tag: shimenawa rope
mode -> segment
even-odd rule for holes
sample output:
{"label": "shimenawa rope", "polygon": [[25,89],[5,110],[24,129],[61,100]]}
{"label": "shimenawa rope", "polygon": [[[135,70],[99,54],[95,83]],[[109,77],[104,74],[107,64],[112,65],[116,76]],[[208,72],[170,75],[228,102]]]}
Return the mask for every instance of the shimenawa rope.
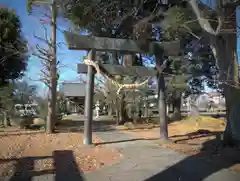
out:
{"label": "shimenawa rope", "polygon": [[[115,80],[102,71],[101,70],[99,66],[98,62],[95,62],[89,59],[84,59],[84,63],[87,65],[93,66],[96,70],[98,76],[102,75],[104,77],[110,81],[116,86],[118,87],[117,93],[119,96],[120,91],[124,88],[131,89],[136,89],[148,83],[148,82],[151,77],[148,78],[140,83],[128,84],[123,84],[119,83]],[[161,72],[165,67],[165,62],[164,62],[161,67]]]}

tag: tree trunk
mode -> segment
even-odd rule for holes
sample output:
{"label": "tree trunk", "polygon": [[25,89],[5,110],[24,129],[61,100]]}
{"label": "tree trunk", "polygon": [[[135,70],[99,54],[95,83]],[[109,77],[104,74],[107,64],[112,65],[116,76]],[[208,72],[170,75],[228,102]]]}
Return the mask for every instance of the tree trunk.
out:
{"label": "tree trunk", "polygon": [[118,97],[116,100],[115,106],[116,120],[116,124],[118,125],[120,121],[120,111],[119,107],[121,106],[119,104],[120,102]]}
{"label": "tree trunk", "polygon": [[165,76],[161,75],[158,78],[158,97],[159,111],[160,127],[160,139],[167,140],[168,138],[168,127],[167,122],[166,109],[165,92],[165,84],[164,77]]}
{"label": "tree trunk", "polygon": [[120,96],[119,103],[119,120],[118,124],[121,125],[125,123],[125,121],[126,123],[128,119],[126,109],[125,102],[124,98],[125,100],[125,93],[124,93]]}
{"label": "tree trunk", "polygon": [[[215,57],[220,70],[219,77],[221,84],[222,82],[222,87],[224,91],[224,95],[226,100],[226,115],[227,123],[226,128],[224,134],[224,143],[228,145],[233,144],[240,144],[240,124],[239,120],[240,112],[240,99],[239,72],[238,68],[237,49],[237,40],[236,33],[232,32],[233,33],[227,33],[212,37],[211,38],[211,46],[213,53]],[[228,13],[231,15],[231,22],[233,28],[236,28],[236,8],[231,9],[226,9],[224,16],[229,18]]]}
{"label": "tree trunk", "polygon": [[146,117],[147,119],[148,115],[148,101],[146,96],[144,104],[145,105],[144,108],[144,117]]}
{"label": "tree trunk", "polygon": [[7,118],[7,114],[4,110],[3,115],[3,121],[4,125],[3,123],[4,127],[8,127]]}
{"label": "tree trunk", "polygon": [[119,101],[119,120],[118,124],[121,124],[124,120],[124,114],[123,116],[124,112],[123,104],[123,100],[122,97]]}
{"label": "tree trunk", "polygon": [[[125,94],[123,91],[119,99],[119,120],[118,124],[123,124],[129,120],[128,115],[126,109]],[[126,54],[123,56],[122,65],[125,67],[132,66],[133,62],[133,54]],[[121,81],[123,84],[123,77],[121,77]]]}
{"label": "tree trunk", "polygon": [[137,102],[135,103],[136,107],[137,119],[140,119],[142,116],[142,112],[141,107],[139,102]]}
{"label": "tree trunk", "polygon": [[52,28],[52,32],[51,51],[52,53],[50,65],[50,95],[51,93],[50,99],[48,103],[48,115],[46,128],[46,132],[49,133],[49,134],[54,132],[54,129],[56,121],[56,107],[57,89],[57,78],[58,80],[57,73],[57,69],[56,50],[56,9],[56,5],[55,1],[53,1],[51,9],[52,13],[52,19],[51,24]]}
{"label": "tree trunk", "polygon": [[48,114],[47,119],[46,132],[49,133],[49,134],[54,132],[54,128],[56,123],[56,118],[57,120],[56,115],[56,85],[57,84],[53,83],[52,84],[55,88],[51,88],[50,92],[51,94],[51,96],[49,100],[48,101]]}
{"label": "tree trunk", "polygon": [[133,120],[134,116],[133,108],[132,104],[131,104],[128,109],[128,113],[127,111],[128,115],[128,118],[132,120]]}
{"label": "tree trunk", "polygon": [[171,116],[175,119],[173,120],[180,120],[181,118],[181,96],[179,97],[177,97],[173,99],[173,109],[174,107],[173,112],[173,116]]}
{"label": "tree trunk", "polygon": [[169,104],[166,104],[166,114],[168,118],[169,116]]}
{"label": "tree trunk", "polygon": [[[239,120],[240,112],[240,88],[239,84],[238,65],[237,55],[236,48],[233,56],[228,51],[227,55],[227,59],[225,60],[232,60],[229,66],[228,67],[229,70],[228,75],[228,79],[224,88],[226,102],[227,114],[226,112],[227,121],[227,125],[225,131],[225,142],[229,142],[229,144],[234,143],[238,143],[236,144],[240,145],[240,124]],[[229,43],[231,43],[230,39],[229,36],[227,41],[230,41]]]}
{"label": "tree trunk", "polygon": [[108,116],[112,116],[113,112],[113,103],[112,102],[108,104]]}
{"label": "tree trunk", "polygon": [[225,55],[223,60],[223,56],[219,61],[221,62],[222,66],[222,72],[221,76],[224,81],[224,86],[223,86],[226,103],[226,117],[227,123],[224,134],[224,142],[226,145],[230,145],[234,144],[236,145],[240,145],[240,124],[239,120],[240,112],[240,92],[239,81],[238,64],[237,55],[236,36],[235,34],[232,34],[225,36]]}
{"label": "tree trunk", "polygon": [[119,100],[119,119],[118,124],[119,124],[123,121],[124,117],[123,113],[124,115],[124,111],[123,108],[124,110],[123,105],[123,96],[121,96],[121,98]]}
{"label": "tree trunk", "polygon": [[8,115],[6,111],[4,111],[3,114],[3,119],[4,127],[6,127],[11,126],[10,121],[8,117]]}
{"label": "tree trunk", "polygon": [[227,145],[236,145],[240,146],[240,123],[239,119],[240,115],[240,90],[236,88],[230,88],[230,86],[228,90],[225,94],[226,104],[226,115],[227,123],[224,134],[224,144]]}
{"label": "tree trunk", "polygon": [[[47,111],[48,109],[47,113],[46,128],[46,132],[48,133],[52,133],[53,128],[52,121],[52,116],[51,118],[52,113],[50,112],[52,112],[51,101],[50,95],[48,95],[48,100],[47,107],[48,107]],[[51,92],[47,93],[50,94],[50,93]]]}
{"label": "tree trunk", "polygon": [[[238,118],[238,114],[240,114],[240,111],[237,111],[240,104],[239,95],[239,70],[237,56],[237,38],[236,12],[237,6],[230,6],[222,7],[221,1],[216,1],[216,8],[223,23],[218,23],[218,28],[212,28],[211,24],[208,19],[205,19],[199,9],[196,1],[189,1],[189,5],[190,4],[197,18],[200,25],[210,39],[211,47],[216,60],[220,70],[220,74],[219,79],[223,88],[226,101],[227,121],[227,125],[225,131],[224,138],[225,143],[240,143],[240,126]],[[224,30],[222,31],[220,35],[220,30]],[[237,96],[236,98],[233,96]]]}
{"label": "tree trunk", "polygon": [[[165,83],[164,76],[161,72],[159,75],[159,72],[157,77],[158,79],[158,100],[160,125],[160,139],[165,140],[169,139],[168,138],[168,127],[166,111],[166,100]],[[156,59],[156,63],[157,69],[161,69],[161,65],[162,65],[164,60],[163,58],[163,54],[162,50],[158,50],[156,46],[155,55]]]}

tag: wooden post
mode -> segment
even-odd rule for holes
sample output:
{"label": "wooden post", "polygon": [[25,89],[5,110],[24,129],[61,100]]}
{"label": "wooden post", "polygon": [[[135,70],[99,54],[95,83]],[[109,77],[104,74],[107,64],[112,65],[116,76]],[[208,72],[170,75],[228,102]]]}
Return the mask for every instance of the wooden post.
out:
{"label": "wooden post", "polygon": [[[91,145],[92,143],[92,129],[93,113],[93,109],[92,111],[93,105],[94,85],[94,77],[95,71],[93,66],[88,66],[87,79],[86,91],[85,104],[85,114],[86,118],[84,124],[84,139],[83,141],[85,145]],[[89,59],[94,61],[95,59],[96,52],[95,50],[91,50],[89,53]]]}
{"label": "wooden post", "polygon": [[[165,91],[165,84],[164,75],[161,73],[160,75],[159,72],[157,77],[158,79],[158,103],[159,109],[160,133],[160,139],[165,140],[169,139],[168,138],[168,128],[167,121],[166,108]],[[156,61],[156,66],[159,67],[163,64],[164,61],[163,56],[163,51],[159,50],[156,46],[156,51],[155,55]]]}

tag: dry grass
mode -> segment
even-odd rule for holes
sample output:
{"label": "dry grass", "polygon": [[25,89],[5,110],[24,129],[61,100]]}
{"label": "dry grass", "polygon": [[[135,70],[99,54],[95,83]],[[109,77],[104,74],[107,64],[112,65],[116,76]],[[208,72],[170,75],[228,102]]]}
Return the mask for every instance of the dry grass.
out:
{"label": "dry grass", "polygon": [[[83,171],[90,171],[101,168],[103,166],[119,159],[123,156],[113,150],[107,148],[103,146],[91,147],[86,147],[82,146],[83,140],[83,133],[62,133],[52,134],[48,135],[44,133],[35,133],[33,134],[5,135],[0,136],[0,176],[12,174],[15,168],[16,160],[26,157],[35,158],[37,159],[34,162],[34,169],[39,170],[53,169],[54,158],[52,158],[54,151],[59,150],[72,150],[74,154],[76,163],[77,163],[79,169]],[[97,143],[101,142],[100,138],[94,137],[94,142]],[[37,160],[38,157],[46,157],[50,157],[45,159]]]}

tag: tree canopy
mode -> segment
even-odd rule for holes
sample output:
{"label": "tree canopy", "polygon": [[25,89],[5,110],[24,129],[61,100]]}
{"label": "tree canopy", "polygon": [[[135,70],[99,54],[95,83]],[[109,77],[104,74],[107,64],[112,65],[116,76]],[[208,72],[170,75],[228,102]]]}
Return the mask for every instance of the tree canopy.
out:
{"label": "tree canopy", "polygon": [[27,46],[27,42],[24,38],[21,29],[21,23],[19,18],[14,11],[10,10],[6,8],[0,8],[0,63],[0,85],[7,83],[11,80],[13,80],[19,78],[24,75],[24,71],[26,70],[28,57],[27,54],[28,50]]}
{"label": "tree canopy", "polygon": [[[174,75],[174,79],[167,84],[169,94],[176,95],[187,90],[188,93],[198,93],[202,91],[204,81],[210,82],[211,78],[214,73],[210,71],[215,64],[214,59],[206,56],[206,50],[209,55],[213,54],[209,50],[209,44],[205,41],[201,41],[203,31],[196,20],[196,16],[188,4],[180,1],[167,6],[164,6],[156,1],[143,2],[143,4],[130,4],[126,1],[116,1],[112,2],[108,1],[103,1],[84,3],[77,0],[70,0],[67,7],[63,9],[65,15],[73,24],[81,29],[87,30],[91,34],[99,36],[132,38],[157,40],[168,41],[179,39],[183,42],[184,54],[180,57],[167,57],[171,62],[164,71],[165,74]],[[180,76],[178,76],[184,74],[192,74],[191,78],[187,80],[185,79],[180,80]],[[189,53],[194,56],[192,58],[185,55]],[[175,85],[177,81],[179,85]],[[209,16],[212,14],[208,12]],[[203,75],[205,79],[202,78]]]}
{"label": "tree canopy", "polygon": [[37,87],[34,85],[32,85],[25,81],[19,81],[14,83],[14,91],[13,93],[15,102],[21,104],[28,104],[32,102],[36,96],[37,94]]}

